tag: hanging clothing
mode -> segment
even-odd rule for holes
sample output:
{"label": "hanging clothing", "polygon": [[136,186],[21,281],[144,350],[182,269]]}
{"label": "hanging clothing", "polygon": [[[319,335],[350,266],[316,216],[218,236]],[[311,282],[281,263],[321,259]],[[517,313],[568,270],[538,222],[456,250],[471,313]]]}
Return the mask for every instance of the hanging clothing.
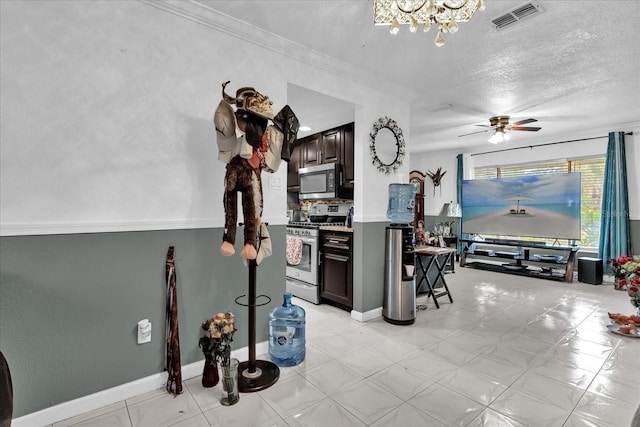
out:
{"label": "hanging clothing", "polygon": [[166,308],[166,351],[165,368],[168,372],[168,377],[166,385],[166,390],[175,395],[181,394],[183,390],[182,387],[178,320],[177,289],[176,272],[174,258],[174,247],[170,246],[168,250],[166,261],[167,303]]}
{"label": "hanging clothing", "polygon": [[13,410],[13,389],[11,376],[7,360],[5,358],[2,352],[0,350],[0,427],[8,427],[11,425]]}

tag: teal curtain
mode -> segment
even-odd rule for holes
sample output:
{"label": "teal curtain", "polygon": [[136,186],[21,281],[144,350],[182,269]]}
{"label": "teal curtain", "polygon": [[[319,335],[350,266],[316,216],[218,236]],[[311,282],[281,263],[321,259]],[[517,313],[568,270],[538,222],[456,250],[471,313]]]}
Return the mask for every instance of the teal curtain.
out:
{"label": "teal curtain", "polygon": [[[462,208],[462,182],[464,178],[463,159],[463,155],[458,153],[457,158],[457,173],[456,192],[457,202]],[[462,218],[458,218],[456,222],[456,235],[458,236],[457,249],[457,253],[458,255],[462,253],[462,226]]]}
{"label": "teal curtain", "polygon": [[629,210],[626,165],[625,142],[624,132],[610,132],[605,166],[604,179],[599,247],[599,256],[603,261],[605,268],[610,259],[623,255],[632,255],[631,248]]}

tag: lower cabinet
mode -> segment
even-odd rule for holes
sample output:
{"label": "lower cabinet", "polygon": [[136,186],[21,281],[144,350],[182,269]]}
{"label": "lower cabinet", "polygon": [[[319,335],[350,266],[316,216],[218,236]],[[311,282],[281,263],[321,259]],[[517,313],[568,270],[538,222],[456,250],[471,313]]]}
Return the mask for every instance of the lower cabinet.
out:
{"label": "lower cabinet", "polygon": [[321,250],[321,274],[320,295],[323,301],[332,304],[349,311],[353,308],[353,270],[352,247],[352,233],[346,232],[321,232],[321,239],[322,243]]}

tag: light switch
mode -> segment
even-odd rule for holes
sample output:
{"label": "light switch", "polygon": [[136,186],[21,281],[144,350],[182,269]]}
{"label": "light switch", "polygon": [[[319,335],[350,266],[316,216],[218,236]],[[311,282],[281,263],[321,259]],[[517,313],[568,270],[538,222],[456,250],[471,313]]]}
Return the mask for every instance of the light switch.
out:
{"label": "light switch", "polygon": [[281,181],[280,177],[277,177],[274,176],[270,177],[270,188],[276,190],[281,189]]}

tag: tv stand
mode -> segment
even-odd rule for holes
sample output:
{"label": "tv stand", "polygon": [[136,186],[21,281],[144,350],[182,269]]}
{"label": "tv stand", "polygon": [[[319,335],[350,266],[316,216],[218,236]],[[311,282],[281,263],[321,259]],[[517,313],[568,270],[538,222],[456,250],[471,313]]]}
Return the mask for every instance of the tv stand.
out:
{"label": "tv stand", "polygon": [[460,267],[470,267],[487,270],[532,277],[563,281],[572,284],[576,256],[579,249],[579,246],[559,246],[557,241],[552,245],[541,242],[523,241],[503,239],[481,241],[469,240],[462,240],[464,246],[460,259]]}

